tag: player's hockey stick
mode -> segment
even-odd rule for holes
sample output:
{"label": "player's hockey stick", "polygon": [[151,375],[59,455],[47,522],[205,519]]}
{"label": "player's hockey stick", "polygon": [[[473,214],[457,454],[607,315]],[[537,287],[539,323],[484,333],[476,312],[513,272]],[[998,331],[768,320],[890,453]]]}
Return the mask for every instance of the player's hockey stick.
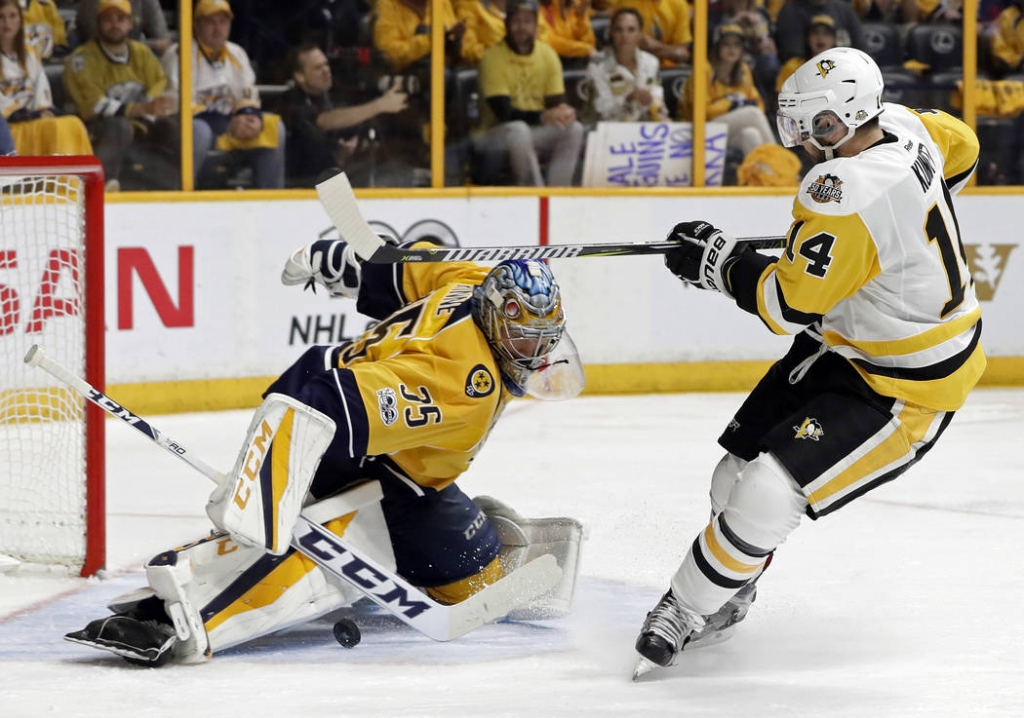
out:
{"label": "player's hockey stick", "polygon": [[[501,261],[509,259],[545,259],[663,254],[679,246],[676,242],[629,243],[621,244],[571,244],[536,246],[478,247],[443,247],[424,249],[403,249],[386,242],[373,232],[359,210],[355,196],[345,173],[341,172],[317,184],[316,189],[321,202],[343,240],[349,243],[360,258],[373,263],[443,262],[458,261]],[[780,236],[742,237],[737,242],[758,249],[770,249],[784,247],[785,237]]]}
{"label": "player's hockey stick", "polygon": [[[530,562],[463,601],[453,605],[440,604],[381,564],[307,516],[307,510],[300,515],[291,539],[291,546],[315,562],[326,571],[349,584],[406,624],[437,641],[448,641],[459,637],[487,623],[503,617],[511,611],[555,586],[561,578],[561,569],[553,555],[545,555]],[[34,344],[25,355],[25,363],[42,369],[106,411],[136,429],[159,446],[184,461],[203,475],[217,483],[224,481],[224,475],[191,453],[184,445],[159,431],[147,421],[128,410],[48,356],[40,346]]]}

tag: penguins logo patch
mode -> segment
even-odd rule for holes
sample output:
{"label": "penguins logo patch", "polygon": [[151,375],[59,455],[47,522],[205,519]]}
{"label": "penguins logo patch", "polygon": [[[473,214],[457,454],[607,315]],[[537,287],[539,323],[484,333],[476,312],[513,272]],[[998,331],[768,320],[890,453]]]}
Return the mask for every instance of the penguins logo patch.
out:
{"label": "penguins logo patch", "polygon": [[833,60],[825,59],[817,63],[816,67],[819,75],[823,78],[826,78],[831,71],[835,69],[835,64]]}
{"label": "penguins logo patch", "polygon": [[816,419],[809,417],[804,419],[801,425],[793,427],[796,432],[794,439],[810,439],[816,442],[824,435],[823,429]]}
{"label": "penguins logo patch", "polygon": [[810,183],[806,191],[815,202],[823,204],[834,201],[838,204],[842,202],[843,192],[841,188],[843,183],[839,177],[831,174],[825,174],[818,177],[816,181]]}
{"label": "penguins logo patch", "polygon": [[495,382],[493,377],[487,368],[482,364],[478,364],[472,369],[467,378],[465,388],[466,395],[473,398],[481,398],[490,395],[494,390],[495,386]]}

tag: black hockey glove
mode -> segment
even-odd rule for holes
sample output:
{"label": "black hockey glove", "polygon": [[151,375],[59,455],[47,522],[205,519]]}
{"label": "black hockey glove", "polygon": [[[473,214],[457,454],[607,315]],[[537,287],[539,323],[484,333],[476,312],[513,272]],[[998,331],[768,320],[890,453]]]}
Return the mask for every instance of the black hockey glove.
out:
{"label": "black hockey glove", "polygon": [[667,239],[679,243],[679,247],[666,253],[665,262],[668,269],[679,278],[699,288],[720,291],[732,298],[732,292],[726,280],[725,271],[736,249],[737,240],[705,221],[691,221],[677,224],[670,232]]}

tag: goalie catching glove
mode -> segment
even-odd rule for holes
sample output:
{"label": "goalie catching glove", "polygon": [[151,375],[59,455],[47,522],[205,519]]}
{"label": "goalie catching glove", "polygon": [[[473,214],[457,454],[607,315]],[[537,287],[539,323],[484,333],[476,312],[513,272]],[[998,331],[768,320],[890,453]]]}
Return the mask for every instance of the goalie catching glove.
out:
{"label": "goalie catching glove", "polygon": [[286,285],[305,284],[307,288],[319,284],[325,287],[332,296],[341,296],[353,299],[358,298],[361,282],[361,263],[352,247],[342,240],[318,240],[297,250],[288,260],[282,274],[282,283]]}
{"label": "goalie catching glove", "polygon": [[679,278],[699,288],[720,291],[733,299],[732,287],[729,283],[728,271],[735,258],[737,242],[736,238],[721,231],[706,221],[691,221],[677,224],[670,232],[667,239],[679,243],[680,247],[667,251],[665,258],[665,263],[668,269]]}

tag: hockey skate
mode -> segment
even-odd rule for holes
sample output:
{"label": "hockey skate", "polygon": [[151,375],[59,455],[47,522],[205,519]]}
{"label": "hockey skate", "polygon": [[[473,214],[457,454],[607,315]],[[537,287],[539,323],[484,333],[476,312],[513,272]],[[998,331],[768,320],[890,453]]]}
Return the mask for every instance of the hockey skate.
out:
{"label": "hockey skate", "polygon": [[756,597],[756,585],[752,582],[747,584],[734,596],[716,612],[704,617],[705,625],[703,629],[694,633],[686,645],[689,650],[713,645],[723,642],[732,636],[736,629],[737,624],[743,621]]}
{"label": "hockey skate", "polygon": [[657,667],[666,667],[672,664],[679,653],[695,634],[699,634],[705,627],[704,618],[682,607],[669,589],[652,611],[648,613],[635,645],[638,655],[633,674],[634,681]]}

